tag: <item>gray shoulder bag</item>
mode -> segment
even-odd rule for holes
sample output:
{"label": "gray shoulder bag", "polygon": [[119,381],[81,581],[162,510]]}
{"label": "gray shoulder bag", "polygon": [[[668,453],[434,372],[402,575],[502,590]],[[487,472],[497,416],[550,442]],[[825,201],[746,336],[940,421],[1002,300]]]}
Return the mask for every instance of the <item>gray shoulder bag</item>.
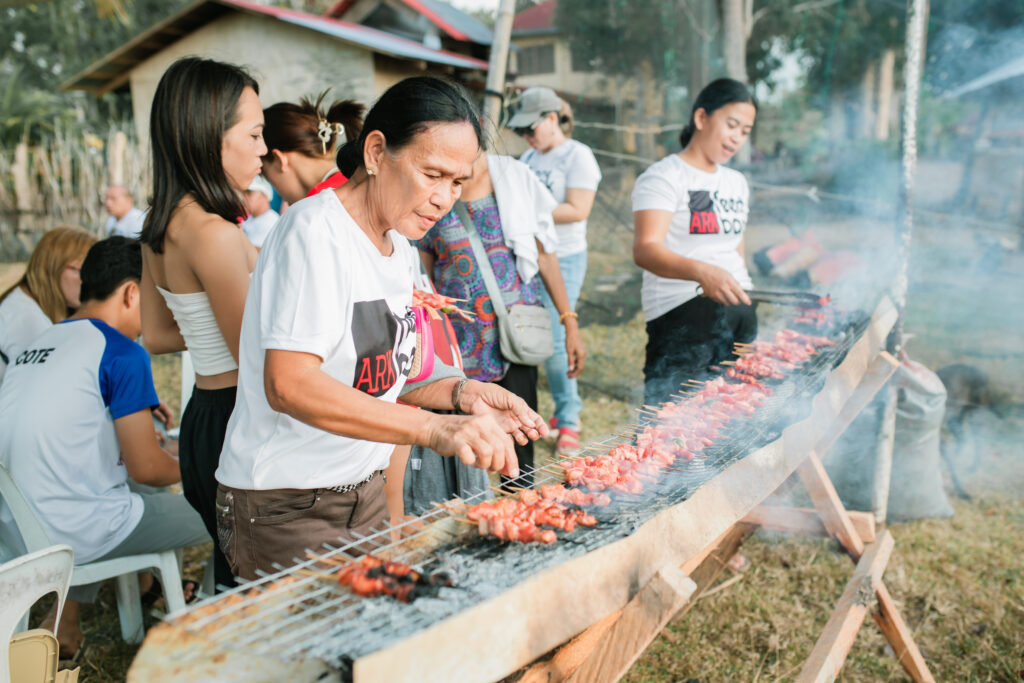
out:
{"label": "gray shoulder bag", "polygon": [[540,365],[555,352],[550,314],[543,305],[516,304],[506,308],[499,285],[496,281],[488,257],[464,202],[458,200],[455,209],[466,231],[494,309],[497,316],[500,348],[503,357],[510,362],[523,365]]}

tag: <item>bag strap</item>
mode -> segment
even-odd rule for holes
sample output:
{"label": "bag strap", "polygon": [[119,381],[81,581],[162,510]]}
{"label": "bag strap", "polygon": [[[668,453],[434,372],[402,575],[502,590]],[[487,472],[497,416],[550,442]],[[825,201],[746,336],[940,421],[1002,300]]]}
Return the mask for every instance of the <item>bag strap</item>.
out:
{"label": "bag strap", "polygon": [[500,323],[506,326],[508,325],[508,314],[500,288],[494,276],[490,262],[473,222],[468,213],[465,202],[460,200],[455,203],[455,209],[466,231],[484,281],[485,286],[492,301],[492,305]]}

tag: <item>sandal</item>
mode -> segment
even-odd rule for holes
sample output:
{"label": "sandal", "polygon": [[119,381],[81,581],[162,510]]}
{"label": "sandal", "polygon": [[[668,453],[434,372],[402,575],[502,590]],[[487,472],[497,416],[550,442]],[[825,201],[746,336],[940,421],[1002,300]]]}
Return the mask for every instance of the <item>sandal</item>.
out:
{"label": "sandal", "polygon": [[[152,584],[148,590],[140,596],[143,607],[152,607],[157,601],[163,597],[163,590],[162,585],[158,579],[154,576]],[[183,580],[181,584],[185,603],[187,606],[199,601],[201,597],[199,592],[200,584],[193,580]]]}
{"label": "sandal", "polygon": [[579,433],[575,430],[567,427],[563,427],[558,430],[558,436],[556,444],[556,455],[563,456],[579,448]]}
{"label": "sandal", "polygon": [[69,656],[62,652],[58,645],[58,669],[68,669],[76,667],[83,658],[86,648],[86,639],[84,635],[82,640],[73,654]]}
{"label": "sandal", "polygon": [[202,599],[200,592],[200,583],[192,580],[182,580],[182,587],[186,605],[190,605],[195,603]]}

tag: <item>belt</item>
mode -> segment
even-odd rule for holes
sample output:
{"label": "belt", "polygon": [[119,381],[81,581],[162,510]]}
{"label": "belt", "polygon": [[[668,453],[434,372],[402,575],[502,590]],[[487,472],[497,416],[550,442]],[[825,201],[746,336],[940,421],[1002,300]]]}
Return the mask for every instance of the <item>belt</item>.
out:
{"label": "belt", "polygon": [[325,487],[323,490],[339,493],[347,493],[359,489],[374,479],[377,475],[381,475],[386,482],[386,472],[382,469],[373,472],[363,480],[357,483],[339,486]]}

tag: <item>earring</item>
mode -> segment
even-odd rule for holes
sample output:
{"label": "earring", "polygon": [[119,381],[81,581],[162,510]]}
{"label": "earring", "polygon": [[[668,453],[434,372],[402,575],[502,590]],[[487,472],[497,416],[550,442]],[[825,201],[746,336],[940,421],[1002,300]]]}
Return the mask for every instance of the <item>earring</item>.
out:
{"label": "earring", "polygon": [[370,176],[374,175],[374,170],[372,169],[367,169],[367,174]]}

